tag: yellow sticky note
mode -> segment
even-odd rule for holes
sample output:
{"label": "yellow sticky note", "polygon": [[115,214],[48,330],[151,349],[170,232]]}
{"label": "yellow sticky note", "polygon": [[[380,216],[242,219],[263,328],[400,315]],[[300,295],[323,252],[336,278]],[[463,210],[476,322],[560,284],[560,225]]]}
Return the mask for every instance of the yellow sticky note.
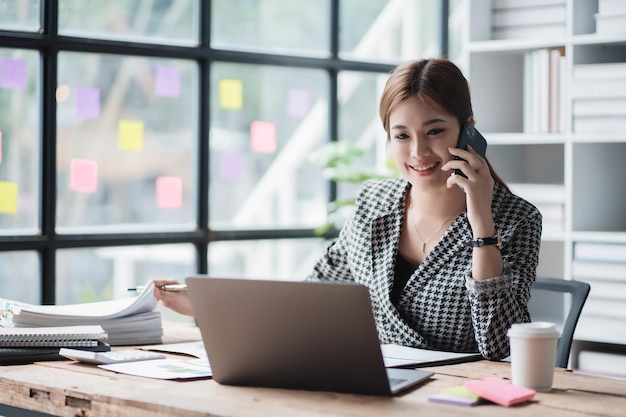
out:
{"label": "yellow sticky note", "polygon": [[219,104],[221,108],[228,109],[241,109],[243,106],[243,82],[238,79],[221,79],[219,82]]}
{"label": "yellow sticky note", "polygon": [[15,214],[17,211],[18,187],[18,184],[13,182],[0,181],[0,213],[9,214]]}
{"label": "yellow sticky note", "polygon": [[142,150],[143,146],[144,123],[142,121],[126,120],[123,119],[119,121],[118,130],[120,149],[124,150],[137,151]]}

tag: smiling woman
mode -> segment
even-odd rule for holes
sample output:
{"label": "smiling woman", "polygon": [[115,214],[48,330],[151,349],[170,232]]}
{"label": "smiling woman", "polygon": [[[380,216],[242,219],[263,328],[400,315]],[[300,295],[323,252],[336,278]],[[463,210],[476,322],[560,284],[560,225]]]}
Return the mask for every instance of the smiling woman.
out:
{"label": "smiling woman", "polygon": [[[380,115],[401,179],[365,181],[359,192],[353,213],[340,233],[317,262],[309,280],[359,281],[369,287],[381,341],[417,347],[465,352],[478,350],[487,359],[501,359],[509,354],[509,346],[506,332],[512,323],[529,321],[528,304],[531,286],[535,278],[541,232],[541,214],[534,206],[511,193],[491,170],[482,169],[489,162],[471,149],[456,148],[462,123],[474,122],[468,84],[458,68],[448,59],[410,61],[397,67],[388,79],[380,101]],[[502,236],[503,245],[491,244],[495,235]],[[450,174],[458,168],[468,177]]]}

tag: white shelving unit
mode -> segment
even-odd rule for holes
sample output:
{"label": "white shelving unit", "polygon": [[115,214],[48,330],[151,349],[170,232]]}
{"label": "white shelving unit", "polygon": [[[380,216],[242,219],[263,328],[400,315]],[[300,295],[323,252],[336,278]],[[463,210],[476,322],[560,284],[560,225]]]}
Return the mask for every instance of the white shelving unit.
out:
{"label": "white shelving unit", "polygon": [[[598,129],[581,133],[575,131],[574,92],[578,80],[573,79],[577,65],[623,63],[626,69],[626,23],[622,33],[596,34],[596,15],[603,6],[603,0],[469,0],[464,3],[467,19],[465,25],[465,43],[458,61],[470,83],[477,126],[490,142],[487,155],[497,171],[513,190],[538,206],[545,216],[538,275],[588,281],[592,287],[589,299],[578,325],[575,339],[626,345],[626,173],[626,131],[598,121]],[[559,76],[562,99],[558,102],[564,116],[559,130],[548,133],[529,133],[528,119],[537,102],[528,102],[529,90],[536,79],[528,76],[533,67],[528,64],[528,55],[534,51],[556,48],[564,50],[563,69]],[[557,7],[563,7],[562,34],[514,39],[495,39],[494,22],[494,8],[511,7],[522,4],[527,9],[535,7],[538,16]],[[626,100],[626,70],[616,76],[615,87],[604,107],[608,107],[616,124],[626,124]],[[613,251],[613,258],[600,256]],[[587,268],[579,267],[581,261],[587,262]]]}

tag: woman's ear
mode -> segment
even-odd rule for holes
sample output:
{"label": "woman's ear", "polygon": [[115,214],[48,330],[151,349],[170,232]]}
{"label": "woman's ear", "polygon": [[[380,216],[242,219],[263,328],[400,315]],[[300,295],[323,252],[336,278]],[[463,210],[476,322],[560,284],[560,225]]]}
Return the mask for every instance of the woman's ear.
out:
{"label": "woman's ear", "polygon": [[475,120],[473,115],[472,115],[468,117],[467,121],[471,123],[473,125],[475,125]]}

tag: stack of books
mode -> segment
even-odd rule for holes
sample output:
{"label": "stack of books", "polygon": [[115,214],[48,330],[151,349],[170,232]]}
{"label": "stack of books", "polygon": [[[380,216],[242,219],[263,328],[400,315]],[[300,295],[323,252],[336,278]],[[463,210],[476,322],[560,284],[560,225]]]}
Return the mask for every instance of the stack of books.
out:
{"label": "stack of books", "polygon": [[576,331],[576,338],[587,340],[605,340],[609,338],[616,343],[626,344],[626,289],[626,243],[621,243],[576,242],[574,246],[572,268],[572,277],[577,280],[588,282],[591,287],[589,295],[582,312]]}
{"label": "stack of books", "polygon": [[615,133],[622,134],[626,129],[626,62],[618,62],[614,63],[580,64],[573,66],[572,101],[573,129],[574,133]]}
{"label": "stack of books", "polygon": [[622,0],[598,0],[598,12],[595,16],[596,22],[596,33],[603,35],[622,34],[626,33],[626,3]]}
{"label": "stack of books", "polygon": [[492,39],[496,40],[507,39],[552,39],[566,36],[566,0],[494,0],[492,8]]}
{"label": "stack of books", "polygon": [[155,310],[157,301],[153,293],[154,286],[151,281],[140,294],[132,298],[118,300],[68,305],[33,305],[10,300],[0,300],[0,308],[2,312],[0,319],[0,326],[12,328],[23,327],[42,327],[65,326],[100,325],[108,335],[108,343],[113,346],[130,345],[155,344],[161,343],[163,335],[161,313]]}
{"label": "stack of books", "polygon": [[527,52],[524,59],[524,127],[524,133],[564,133],[566,119],[565,112],[566,84],[567,78],[565,74],[566,69],[565,52],[563,48],[551,48],[534,50]]}

